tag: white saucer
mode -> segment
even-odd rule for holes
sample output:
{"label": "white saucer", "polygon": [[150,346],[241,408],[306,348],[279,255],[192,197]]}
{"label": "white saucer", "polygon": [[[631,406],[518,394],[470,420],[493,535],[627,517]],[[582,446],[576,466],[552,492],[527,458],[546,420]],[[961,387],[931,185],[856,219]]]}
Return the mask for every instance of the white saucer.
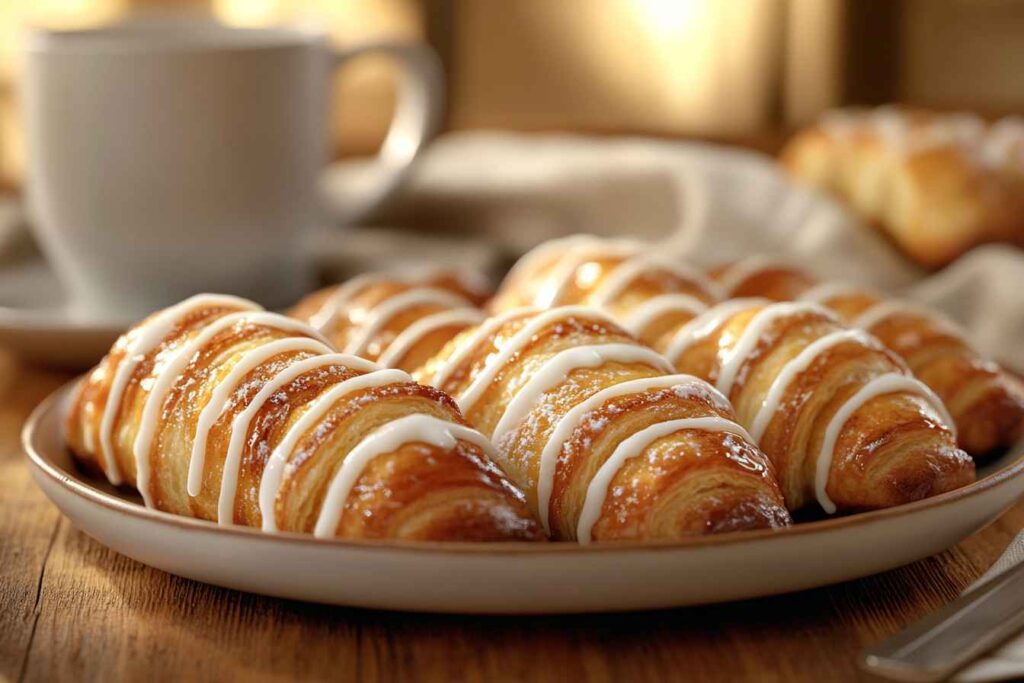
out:
{"label": "white saucer", "polygon": [[33,362],[67,368],[80,369],[92,365],[105,354],[116,339],[128,326],[129,322],[95,321],[72,315],[66,306],[66,295],[54,272],[42,258],[37,256],[0,264],[0,347],[8,349]]}
{"label": "white saucer", "polygon": [[143,563],[183,577],[254,593],[339,605],[452,613],[557,613],[664,608],[763,596],[831,584],[891,569],[942,551],[993,520],[1024,493],[1024,449],[1019,447],[982,467],[976,483],[935,497],[896,508],[800,524],[786,529],[730,533],[675,542],[576,545],[572,543],[450,543],[325,540],[294,533],[273,534],[173,515],[143,507],[138,495],[81,472],[75,465],[63,439],[62,426],[75,382],[66,385],[39,406],[26,424],[22,437],[34,478],[45,493],[78,528],[114,550]]}

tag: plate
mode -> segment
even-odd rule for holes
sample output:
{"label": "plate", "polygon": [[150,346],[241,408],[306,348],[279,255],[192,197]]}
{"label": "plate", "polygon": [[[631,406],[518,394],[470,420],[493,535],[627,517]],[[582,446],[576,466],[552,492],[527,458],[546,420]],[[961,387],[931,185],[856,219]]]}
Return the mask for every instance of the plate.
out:
{"label": "plate", "polygon": [[64,442],[62,426],[75,382],[58,390],[34,411],[22,434],[34,478],[45,493],[78,528],[110,548],[142,563],[180,576],[225,587],[272,596],[346,606],[452,613],[523,614],[597,612],[665,608],[735,600],[813,588],[885,571],[931,555],[949,547],[993,520],[1024,493],[1024,444],[986,466],[975,484],[922,501],[886,510],[802,524],[782,530],[739,532],[677,542],[593,544],[585,547],[567,543],[456,543],[325,540],[299,534],[268,534],[244,527],[227,527],[145,508],[137,495],[118,490],[77,470]]}

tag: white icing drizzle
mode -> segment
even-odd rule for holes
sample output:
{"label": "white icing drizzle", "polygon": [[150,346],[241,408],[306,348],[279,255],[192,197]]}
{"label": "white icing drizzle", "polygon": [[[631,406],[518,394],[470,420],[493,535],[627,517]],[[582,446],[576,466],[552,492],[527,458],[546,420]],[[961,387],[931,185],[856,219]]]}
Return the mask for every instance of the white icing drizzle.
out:
{"label": "white icing drizzle", "polygon": [[410,352],[422,339],[438,329],[454,325],[472,325],[479,324],[485,317],[483,313],[477,309],[468,307],[443,311],[426,316],[416,321],[400,333],[380,356],[379,361],[383,366],[394,366]]}
{"label": "white icing drizzle", "polygon": [[595,393],[566,412],[558,421],[541,451],[537,484],[538,506],[538,516],[546,532],[550,533],[549,510],[558,457],[565,443],[582,423],[587,415],[603,406],[612,399],[631,394],[637,394],[653,390],[673,389],[681,395],[699,393],[720,409],[731,413],[732,409],[725,397],[707,383],[691,375],[678,374],[632,380],[610,386]]}
{"label": "white icing drizzle", "polygon": [[430,385],[436,388],[442,388],[462,362],[474,352],[479,344],[489,337],[498,329],[511,320],[522,315],[537,312],[532,308],[516,308],[487,319],[466,338],[434,373]]}
{"label": "white icing drizzle", "polygon": [[836,298],[856,295],[867,292],[864,288],[850,283],[840,282],[824,282],[815,285],[803,292],[798,299],[800,301],[825,305],[830,300]]}
{"label": "white icing drizzle", "polygon": [[367,288],[380,283],[395,282],[407,285],[423,284],[433,277],[448,273],[467,291],[477,295],[483,295],[487,289],[486,279],[478,273],[461,270],[453,270],[449,273],[445,269],[434,267],[426,267],[410,273],[407,269],[404,273],[377,272],[365,273],[352,278],[336,288],[334,292],[327,296],[324,303],[317,312],[309,317],[310,324],[321,331],[328,328],[346,308],[353,298]]}
{"label": "white icing drizzle", "polygon": [[166,362],[155,377],[145,400],[133,449],[137,472],[137,486],[147,506],[151,506],[151,496],[149,490],[150,469],[149,462],[150,447],[160,420],[163,405],[169,393],[194,356],[198,352],[218,334],[239,323],[271,328],[283,331],[308,335],[329,349],[327,342],[309,326],[301,322],[278,314],[260,311],[243,311],[222,316],[207,324],[192,338],[182,344]]}
{"label": "white icing drizzle", "polygon": [[750,433],[758,444],[772,419],[779,409],[782,399],[795,378],[806,371],[816,359],[829,350],[844,343],[855,342],[876,349],[882,348],[877,340],[862,330],[841,330],[824,335],[807,346],[783,366],[771,384],[767,393],[751,424]]}
{"label": "white icing drizzle", "polygon": [[836,511],[836,506],[826,492],[835,449],[841,430],[857,410],[876,397],[897,392],[905,392],[918,394],[925,398],[938,415],[944,426],[949,429],[955,438],[956,434],[955,425],[944,405],[931,389],[915,378],[897,373],[889,373],[874,378],[865,384],[839,408],[828,423],[816,463],[815,491],[818,502],[827,513],[832,514]]}
{"label": "white icing drizzle", "polygon": [[755,350],[765,331],[778,321],[788,317],[805,314],[817,314],[831,321],[837,321],[834,313],[818,305],[804,302],[772,304],[759,311],[748,323],[733,346],[727,351],[721,363],[716,386],[725,396],[729,397],[739,371],[751,353]]}
{"label": "white icing drizzle", "polygon": [[966,339],[966,332],[955,322],[935,311],[914,303],[898,300],[885,300],[874,305],[863,312],[852,321],[852,326],[862,328],[869,331],[892,316],[903,314],[914,314],[925,318],[940,327],[946,332],[962,340]]}
{"label": "white icing drizzle", "polygon": [[588,304],[598,307],[604,307],[619,297],[635,281],[653,271],[662,270],[682,280],[688,281],[714,299],[721,298],[717,285],[703,274],[691,268],[675,263],[664,257],[654,254],[646,254],[629,259],[614,269],[600,286],[590,294]]}
{"label": "white icing drizzle", "polygon": [[623,318],[622,325],[634,335],[638,335],[658,318],[670,312],[688,312],[696,316],[701,314],[708,309],[707,305],[693,296],[682,294],[663,294],[649,299],[638,305]]}
{"label": "white icing drizzle", "polygon": [[418,288],[403,292],[387,299],[371,309],[365,322],[361,325],[359,333],[343,350],[348,353],[362,354],[373,339],[390,320],[401,313],[418,306],[435,305],[452,308],[469,306],[469,302],[464,297],[447,290],[435,288]]}
{"label": "white icing drizzle", "polygon": [[667,347],[665,355],[671,362],[676,363],[683,352],[699,340],[710,334],[729,319],[741,311],[762,305],[770,304],[769,300],[761,298],[740,298],[724,302],[708,309],[682,326],[673,336]]}
{"label": "white icing drizzle", "polygon": [[538,293],[534,303],[543,308],[556,306],[562,303],[567,289],[580,266],[590,260],[620,256],[628,257],[638,253],[642,246],[637,242],[626,240],[594,240],[587,242],[581,242],[570,251],[558,262]]}
{"label": "white icing drizzle", "polygon": [[516,429],[540,400],[543,394],[564,382],[572,372],[578,369],[599,367],[611,362],[627,364],[644,363],[665,372],[672,372],[673,368],[664,357],[653,350],[634,343],[611,343],[575,347],[560,351],[543,363],[530,377],[506,406],[491,436],[495,444],[501,444],[504,437]]}
{"label": "white icing drizzle", "polygon": [[720,275],[717,279],[720,287],[726,296],[732,296],[737,288],[752,277],[769,270],[778,269],[795,269],[795,267],[777,258],[764,254],[760,254],[744,258],[729,265]]}
{"label": "white icing drizzle", "polygon": [[529,321],[517,332],[494,354],[489,357],[485,365],[465,391],[458,397],[457,402],[464,413],[468,413],[490,385],[506,363],[539,333],[552,323],[573,317],[580,317],[615,325],[608,317],[596,309],[579,306],[567,306],[544,311]]}
{"label": "white icing drizzle", "polygon": [[493,455],[493,448],[488,440],[476,430],[428,415],[416,414],[403,417],[384,425],[368,435],[346,455],[337,473],[331,482],[314,528],[314,535],[319,538],[334,537],[345,504],[354,485],[366,467],[374,458],[398,450],[401,446],[411,443],[424,443],[441,449],[454,449],[459,439],[475,445],[488,455]]}
{"label": "white icing drizzle", "polygon": [[318,341],[307,337],[292,337],[276,340],[249,350],[242,355],[228,373],[214,385],[208,402],[198,415],[189,464],[187,485],[188,495],[195,496],[199,494],[205,461],[207,443],[209,432],[224,410],[229,399],[245,376],[275,356],[290,352],[308,352],[318,354],[331,353],[331,348]]}
{"label": "white icing drizzle", "polygon": [[328,296],[319,310],[309,318],[309,324],[321,331],[326,330],[348,303],[353,298],[361,291],[375,284],[389,280],[388,276],[382,273],[364,273],[353,278],[338,287]]}
{"label": "white icing drizzle", "polygon": [[[227,525],[233,521],[233,507],[237,490],[237,484],[244,443],[253,419],[271,397],[297,378],[316,369],[331,366],[342,366],[355,371],[368,373],[381,369],[377,364],[348,354],[332,353],[303,359],[286,367],[266,383],[242,412],[235,416],[232,422],[229,443],[225,456],[221,486],[218,501],[218,523]],[[190,461],[188,488],[189,495],[198,495],[201,487],[202,467],[197,469],[198,475],[193,482],[193,466]]]}
{"label": "white icing drizzle", "polygon": [[599,518],[611,482],[625,462],[640,455],[657,440],[683,430],[697,430],[733,434],[752,444],[753,440],[742,427],[730,420],[717,416],[671,420],[653,425],[632,435],[620,443],[606,461],[601,465],[588,487],[577,526],[577,539],[580,544],[588,544],[592,539],[592,530]]}
{"label": "white icing drizzle", "polygon": [[259,306],[253,302],[236,297],[224,295],[201,294],[189,298],[156,314],[136,328],[131,334],[123,357],[115,370],[101,419],[99,440],[103,453],[105,475],[114,486],[122,483],[122,475],[114,454],[112,443],[112,431],[125,389],[136,368],[150,352],[154,350],[179,323],[187,315],[203,308],[220,307],[234,307],[246,310],[260,310]]}
{"label": "white icing drizzle", "polygon": [[259,497],[259,504],[262,517],[262,530],[267,531],[278,531],[274,514],[274,504],[285,475],[288,458],[304,434],[317,425],[329,412],[341,397],[356,391],[403,382],[411,382],[412,378],[405,372],[394,369],[385,369],[371,372],[339,383],[313,401],[301,417],[292,424],[272,453],[265,466],[260,484]]}

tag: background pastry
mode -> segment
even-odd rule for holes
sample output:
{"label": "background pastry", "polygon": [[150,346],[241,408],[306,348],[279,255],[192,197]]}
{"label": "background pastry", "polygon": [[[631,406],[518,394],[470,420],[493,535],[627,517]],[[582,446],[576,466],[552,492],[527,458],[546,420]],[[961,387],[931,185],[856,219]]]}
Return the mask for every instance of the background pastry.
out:
{"label": "background pastry", "polygon": [[834,194],[889,235],[912,259],[927,267],[941,267],[979,243],[1001,241],[1024,243],[1024,125],[1019,119],[1008,118],[989,125],[976,116],[881,107],[872,111],[848,110],[831,112],[817,125],[797,134],[781,153],[781,164],[799,181]]}

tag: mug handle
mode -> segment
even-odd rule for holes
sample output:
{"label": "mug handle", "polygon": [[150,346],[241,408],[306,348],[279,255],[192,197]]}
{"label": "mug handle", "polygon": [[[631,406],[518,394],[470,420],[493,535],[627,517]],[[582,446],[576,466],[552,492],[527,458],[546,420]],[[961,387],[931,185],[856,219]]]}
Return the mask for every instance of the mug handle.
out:
{"label": "mug handle", "polygon": [[411,43],[371,43],[344,50],[332,50],[333,70],[341,68],[353,59],[370,54],[385,54],[397,59],[402,67],[395,113],[380,151],[373,161],[361,165],[353,162],[330,165],[322,176],[321,181],[324,199],[331,216],[342,224],[356,223],[370,215],[396,191],[424,144],[436,130],[442,114],[445,81],[442,67],[436,53],[428,46]]}

